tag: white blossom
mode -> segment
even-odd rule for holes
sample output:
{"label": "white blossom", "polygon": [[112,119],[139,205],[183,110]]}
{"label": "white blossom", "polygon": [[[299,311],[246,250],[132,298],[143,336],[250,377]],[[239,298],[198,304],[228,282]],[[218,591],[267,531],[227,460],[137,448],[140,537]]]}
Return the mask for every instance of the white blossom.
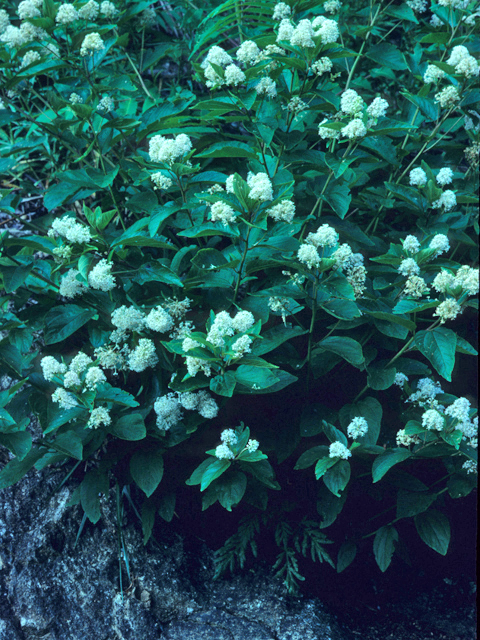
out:
{"label": "white blossom", "polygon": [[172,179],[165,175],[161,172],[154,172],[150,177],[150,178],[154,184],[154,190],[160,189],[165,190],[171,187],[173,183]]}
{"label": "white blossom", "polygon": [[217,347],[223,347],[225,343],[223,338],[227,336],[232,336],[235,332],[232,319],[226,311],[222,311],[217,313],[213,322],[207,335],[207,340]]}
{"label": "white blossom", "polygon": [[455,276],[446,271],[447,270],[442,269],[435,277],[433,281],[432,286],[437,292],[444,293],[446,292],[448,288],[454,285]]}
{"label": "white blossom", "polygon": [[60,5],[57,12],[55,19],[57,24],[67,25],[73,22],[79,18],[78,12],[73,4],[66,3]]}
{"label": "white blossom", "polygon": [[105,259],[101,259],[97,264],[90,272],[88,275],[88,282],[93,289],[104,291],[109,291],[116,287],[115,277],[111,274],[112,264]]}
{"label": "white blossom", "polygon": [[348,89],[342,93],[341,100],[341,109],[345,114],[352,115],[356,115],[362,112],[364,104],[363,99],[359,96],[357,92],[351,89]]}
{"label": "white blossom", "polygon": [[446,87],[441,91],[435,95],[434,100],[439,103],[442,108],[446,107],[450,107],[454,106],[456,102],[460,101],[460,96],[456,88],[450,85],[451,86]]}
{"label": "white blossom", "polygon": [[249,439],[245,447],[245,448],[249,453],[253,453],[258,450],[259,446],[259,442],[257,440],[253,439]]}
{"label": "white blossom", "polygon": [[76,93],[71,93],[69,98],[69,102],[74,105],[77,104],[82,104],[83,102],[83,98],[79,95]]}
{"label": "white blossom", "polygon": [[459,286],[470,295],[477,295],[479,292],[479,270],[470,267],[466,265],[462,265],[458,270],[455,276],[454,281],[454,286]]}
{"label": "white blossom", "polygon": [[80,50],[80,55],[83,57],[93,55],[93,53],[104,50],[105,48],[104,42],[99,34],[95,32],[86,35],[82,43]]}
{"label": "white blossom", "polygon": [[213,222],[220,221],[225,227],[230,223],[235,221],[235,212],[233,208],[229,205],[221,201],[219,201],[210,205],[210,220]]}
{"label": "white blossom", "polygon": [[294,27],[288,18],[283,18],[280,23],[276,40],[278,42],[285,41],[289,41],[294,31]]}
{"label": "white blossom", "polygon": [[271,181],[266,173],[261,173],[254,174],[249,171],[247,178],[247,183],[250,188],[249,196],[252,200],[265,201],[273,199],[273,190]]}
{"label": "white blossom", "polygon": [[408,381],[408,377],[403,373],[399,372],[397,372],[394,379],[394,383],[396,386],[403,387],[405,383],[409,382]]}
{"label": "white blossom", "polygon": [[283,2],[280,2],[275,5],[273,15],[273,20],[281,20],[290,17],[291,13],[291,9],[290,6]]}
{"label": "white blossom", "polygon": [[331,443],[329,449],[329,458],[335,458],[348,459],[352,455],[348,448],[339,441],[334,441],[336,442]]}
{"label": "white blossom", "polygon": [[349,437],[355,440],[365,435],[368,431],[368,424],[366,419],[362,417],[355,417],[350,423],[347,428],[347,433]]}
{"label": "white blossom", "polygon": [[207,419],[212,419],[216,417],[218,413],[218,406],[212,397],[206,392],[206,391],[202,390],[197,393],[198,403],[197,409],[199,414],[203,417]]}
{"label": "white blossom", "polygon": [[455,193],[451,190],[445,190],[442,194],[439,199],[432,203],[432,208],[439,208],[443,207],[445,211],[450,211],[455,207],[457,202]]}
{"label": "white blossom", "polygon": [[420,268],[416,262],[413,258],[405,258],[398,267],[398,271],[401,275],[405,276],[418,275],[420,272]]}
{"label": "white blossom", "polygon": [[317,75],[322,75],[323,73],[330,72],[333,66],[332,61],[327,57],[321,57],[318,61],[314,62],[311,66],[312,71]]}
{"label": "white blossom", "polygon": [[140,339],[137,347],[129,354],[128,361],[128,365],[131,370],[137,372],[141,372],[149,367],[153,367],[157,364],[158,359],[153,341],[149,339],[142,338]]}
{"label": "white blossom", "polygon": [[78,12],[79,17],[83,19],[88,20],[94,21],[97,17],[99,12],[99,4],[94,0],[90,0],[80,8]]}
{"label": "white blossom", "polygon": [[71,269],[64,275],[63,275],[60,283],[59,292],[60,295],[70,299],[82,294],[88,289],[88,286],[84,283],[78,280],[77,277],[79,275],[79,271],[75,269]]}
{"label": "white blossom", "polygon": [[437,316],[440,318],[440,323],[443,324],[448,320],[454,320],[462,311],[461,307],[454,298],[449,298],[438,305],[432,315]]}
{"label": "white blossom", "polygon": [[7,27],[11,26],[9,16],[6,10],[2,9],[0,9],[0,34],[2,34],[7,28]]}
{"label": "white blossom", "polygon": [[342,3],[338,0],[327,0],[323,5],[325,10],[329,13],[333,14],[337,13],[340,9],[342,5]]}
{"label": "white blossom", "polygon": [[78,405],[77,401],[73,395],[62,388],[57,388],[52,395],[52,402],[58,403],[61,408],[66,409],[70,409]]}
{"label": "white blossom", "polygon": [[234,353],[236,358],[242,357],[246,353],[252,352],[250,347],[252,343],[252,339],[248,335],[244,335],[236,340],[232,345],[232,350]]}
{"label": "white blossom", "polygon": [[50,356],[46,356],[41,360],[40,365],[41,365],[44,378],[48,381],[50,381],[56,376],[65,374],[67,370],[67,366],[64,364],[57,361],[54,357]]}
{"label": "white blossom", "polygon": [[341,129],[342,135],[351,139],[365,136],[367,133],[367,129],[363,122],[360,118],[355,118],[349,123]]}
{"label": "white blossom", "polygon": [[297,46],[301,48],[311,48],[315,46],[313,39],[314,33],[313,28],[311,22],[307,19],[302,19],[298,24],[294,30],[290,37],[290,44],[293,46]]}
{"label": "white blossom", "polygon": [[226,444],[221,444],[216,447],[215,452],[215,456],[219,459],[233,459],[235,458],[235,454],[231,450]]}
{"label": "white blossom", "polygon": [[423,295],[429,292],[430,290],[425,281],[422,277],[415,275],[410,275],[407,280],[404,287],[403,294],[408,297],[419,298]]}
{"label": "white blossom", "polygon": [[256,43],[250,40],[245,40],[240,46],[237,50],[236,54],[237,60],[247,65],[253,65],[256,63],[259,56],[261,52],[259,48]]}
{"label": "white blossom", "polygon": [[160,306],[155,307],[157,308],[152,309],[145,319],[145,323],[147,327],[154,331],[163,333],[169,331],[173,328],[174,323],[173,319],[169,313],[164,309]]}
{"label": "white blossom", "polygon": [[112,97],[108,96],[104,96],[99,102],[97,106],[97,111],[101,113],[108,113],[114,110],[115,104],[115,103]]}
{"label": "white blossom", "polygon": [[119,11],[112,2],[108,0],[104,0],[100,6],[100,10],[101,14],[105,16],[107,19],[111,19],[116,18],[119,13]]}
{"label": "white blossom", "polygon": [[174,393],[169,393],[157,399],[154,404],[154,409],[157,415],[156,423],[158,428],[166,431],[173,427],[182,420],[183,416],[181,409],[181,405],[179,400]]}
{"label": "white blossom", "polygon": [[382,98],[378,97],[377,96],[367,108],[367,114],[373,118],[377,118],[385,116],[389,106],[388,101]]}
{"label": "white blossom", "polygon": [[290,200],[283,200],[283,201],[267,210],[267,215],[277,222],[284,221],[290,223],[292,222],[295,215],[295,204]]}
{"label": "white blossom", "polygon": [[103,383],[107,381],[107,379],[104,373],[101,368],[97,366],[93,366],[88,369],[86,375],[85,380],[85,384],[88,389],[95,389],[98,385]]}
{"label": "white blossom", "polygon": [[61,218],[58,218],[53,221],[49,235],[57,236],[58,235],[65,238],[70,242],[75,243],[85,243],[91,241],[91,234],[88,228],[76,222],[76,220],[72,217],[65,217]]}
{"label": "white blossom", "polygon": [[422,13],[426,11],[428,7],[428,3],[427,0],[407,0],[406,4],[415,11],[419,13]]}
{"label": "white blossom", "polygon": [[413,254],[417,254],[420,249],[420,244],[418,240],[415,236],[411,235],[408,235],[404,240],[402,244],[403,244],[403,249],[407,252]]}
{"label": "white blossom", "polygon": [[170,165],[178,159],[183,157],[191,151],[192,145],[190,138],[185,134],[179,134],[173,139],[168,139],[160,135],[153,136],[149,142],[149,154],[152,162],[164,163]]}
{"label": "white blossom", "polygon": [[109,411],[103,407],[97,407],[90,412],[90,416],[87,422],[86,427],[95,429],[102,425],[105,426],[109,426],[111,423],[111,419]]}
{"label": "white blossom", "polygon": [[72,360],[69,366],[69,370],[74,372],[78,374],[81,374],[85,372],[90,364],[92,363],[92,359],[86,354],[80,351]]}
{"label": "white blossom", "polygon": [[338,242],[339,238],[338,234],[333,227],[327,224],[323,224],[318,228],[316,232],[310,232],[307,237],[305,241],[308,244],[313,245],[315,248],[328,246],[331,247],[335,246]]}
{"label": "white blossom", "polygon": [[436,234],[430,242],[428,247],[435,250],[434,257],[437,257],[443,253],[447,252],[450,248],[449,242],[447,236],[443,234]]}
{"label": "white blossom", "polygon": [[441,79],[445,77],[445,71],[444,71],[435,65],[429,64],[424,74],[423,79],[426,84],[430,83],[434,84],[438,83]]}
{"label": "white blossom", "polygon": [[469,413],[471,407],[471,403],[468,399],[464,397],[460,397],[451,405],[445,410],[445,414],[450,416],[454,419],[461,423],[470,422]]}
{"label": "white blossom", "polygon": [[223,443],[227,445],[232,445],[237,443],[238,439],[236,432],[232,429],[227,429],[223,431],[222,432],[220,438],[222,442]]}
{"label": "white blossom", "polygon": [[434,430],[441,431],[444,426],[444,418],[438,411],[433,409],[430,409],[423,413],[422,418],[422,426],[429,430]]}
{"label": "white blossom", "polygon": [[277,94],[275,81],[269,77],[265,77],[260,79],[260,80],[255,86],[255,90],[258,95],[265,95],[268,97],[275,97]]}
{"label": "white blossom", "polygon": [[441,168],[436,177],[436,180],[439,185],[444,186],[451,183],[453,179],[453,170],[447,167],[445,168]]}
{"label": "white blossom", "polygon": [[246,79],[245,73],[235,64],[231,64],[225,68],[225,84],[229,86],[237,86],[244,83]]}
{"label": "white blossom", "polygon": [[310,269],[318,267],[320,264],[321,260],[317,250],[313,245],[309,244],[302,244],[299,249],[297,253],[298,260],[303,263],[307,265]]}
{"label": "white blossom", "polygon": [[128,307],[123,305],[113,311],[111,318],[112,324],[122,331],[132,330],[138,332],[144,328],[145,320],[144,313],[132,306]]}
{"label": "white blossom", "polygon": [[314,32],[316,37],[320,36],[323,45],[331,44],[336,43],[340,36],[337,21],[328,19],[321,16],[317,16],[312,22],[312,27],[318,30]]}
{"label": "white blossom", "polygon": [[255,321],[253,314],[249,311],[243,310],[238,312],[232,320],[232,326],[235,332],[245,332],[254,325]]}
{"label": "white blossom", "polygon": [[405,429],[402,429],[397,432],[396,438],[396,442],[397,446],[408,446],[417,442],[418,442],[418,437],[416,436],[411,436],[407,434],[406,435]]}
{"label": "white blossom", "polygon": [[425,171],[421,168],[416,168],[411,170],[409,174],[409,181],[410,185],[418,186],[420,187],[426,185],[427,181],[427,175]]}
{"label": "white blossom", "polygon": [[65,374],[64,379],[64,387],[66,388],[70,388],[76,386],[80,386],[81,382],[80,378],[77,373],[73,371],[70,371]]}
{"label": "white blossom", "polygon": [[17,12],[20,19],[22,20],[30,18],[34,18],[41,17],[41,13],[40,8],[42,6],[42,2],[37,2],[30,0],[22,0],[18,6]]}

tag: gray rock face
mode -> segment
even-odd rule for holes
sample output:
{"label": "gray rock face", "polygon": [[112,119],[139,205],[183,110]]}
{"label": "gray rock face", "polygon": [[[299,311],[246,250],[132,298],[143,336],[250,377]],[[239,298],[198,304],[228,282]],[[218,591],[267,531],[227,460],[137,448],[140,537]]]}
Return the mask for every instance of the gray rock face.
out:
{"label": "gray rock face", "polygon": [[130,581],[123,566],[123,600],[119,583],[118,534],[112,500],[104,502],[102,519],[96,527],[87,525],[75,548],[75,542],[82,516],[80,508],[67,506],[73,488],[64,487],[57,493],[52,492],[64,476],[55,470],[31,474],[16,486],[2,492],[0,498],[0,640],[344,640],[344,636],[320,602],[289,597],[282,585],[261,568],[233,578],[213,582],[211,553],[205,546],[198,555],[188,552],[179,536],[166,533],[163,541],[143,546],[140,529],[129,522],[124,525],[124,538],[130,565]]}

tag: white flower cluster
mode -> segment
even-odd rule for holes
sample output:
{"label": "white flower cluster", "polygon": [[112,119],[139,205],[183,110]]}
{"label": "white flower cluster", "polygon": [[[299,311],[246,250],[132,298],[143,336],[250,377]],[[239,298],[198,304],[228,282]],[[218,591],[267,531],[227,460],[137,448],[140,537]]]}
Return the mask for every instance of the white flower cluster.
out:
{"label": "white flower cluster", "polygon": [[346,114],[354,116],[362,112],[365,104],[362,98],[358,94],[355,90],[349,89],[342,93],[341,100],[341,111]]}
{"label": "white flower cluster", "polygon": [[290,299],[283,297],[274,296],[269,298],[268,302],[268,306],[271,311],[275,313],[280,313],[282,317],[282,321],[285,323],[287,315],[290,315],[291,312],[289,308],[291,303]]}
{"label": "white flower cluster", "polygon": [[111,272],[113,264],[108,262],[106,259],[101,259],[88,274],[88,284],[94,289],[104,291],[104,292],[112,290],[116,285],[115,279]]}
{"label": "white flower cluster", "polygon": [[[222,444],[218,445],[215,450],[215,456],[219,459],[235,459],[235,454],[230,447],[238,443],[238,439],[237,433],[232,429],[227,429],[222,432],[220,437]],[[248,452],[252,453],[258,450],[259,444],[258,440],[249,439],[245,447]]]}
{"label": "white flower cluster", "polygon": [[8,25],[0,36],[0,41],[13,48],[19,48],[33,41],[39,42],[48,38],[48,34],[41,28],[35,26],[29,22],[21,22],[20,27]]}
{"label": "white flower cluster", "polygon": [[89,229],[78,223],[76,221],[73,217],[65,217],[61,218],[58,218],[53,221],[51,228],[47,234],[52,237],[60,236],[73,243],[88,243],[91,239],[91,234]]}
{"label": "white flower cluster", "polygon": [[408,276],[417,275],[420,273],[420,268],[417,263],[413,258],[405,258],[401,263],[398,268],[398,272],[402,275],[408,277]]}
{"label": "white flower cluster", "polygon": [[278,2],[275,6],[273,14],[273,20],[281,20],[290,17],[291,13],[291,9],[290,6],[283,2]]}
{"label": "white flower cluster", "polygon": [[476,59],[471,55],[466,47],[461,45],[459,45],[454,47],[447,61],[447,64],[454,66],[456,74],[463,75],[468,78],[474,76],[478,76],[480,71],[479,65]]}
{"label": "white flower cluster", "polygon": [[43,376],[47,381],[51,381],[54,377],[65,374],[67,371],[67,366],[64,364],[57,361],[55,357],[49,356],[45,356],[40,363],[43,372]]}
{"label": "white flower cluster", "polygon": [[290,42],[291,46],[297,46],[301,48],[311,48],[315,46],[313,38],[315,36],[312,24],[309,19],[302,19],[294,29],[290,37]]}
{"label": "white flower cluster", "polygon": [[80,50],[80,55],[83,57],[92,55],[96,52],[104,50],[105,46],[103,41],[100,35],[97,32],[93,32],[86,35],[82,43]]}
{"label": "white flower cluster", "polygon": [[336,129],[324,126],[323,125],[328,122],[328,119],[324,119],[319,125],[318,132],[321,139],[338,139],[340,136],[340,131]]}
{"label": "white flower cluster", "polygon": [[150,177],[155,186],[154,185],[154,190],[160,189],[165,190],[172,186],[173,182],[168,176],[166,176],[161,172],[154,172]]}
{"label": "white flower cluster", "polygon": [[460,96],[456,88],[452,86],[448,86],[434,96],[434,100],[439,103],[442,108],[448,107],[452,107],[460,100]]}
{"label": "white flower cluster", "polygon": [[58,387],[52,395],[52,402],[59,404],[60,407],[64,409],[70,409],[79,405],[73,394],[69,393],[65,389]]}
{"label": "white flower cluster", "polygon": [[60,295],[70,299],[82,294],[88,289],[88,285],[84,282],[78,279],[80,272],[75,269],[69,269],[65,275],[63,275],[60,283],[59,292]]}
{"label": "white flower cluster", "polygon": [[335,259],[336,263],[334,268],[342,270],[351,286],[353,287],[355,298],[360,298],[363,294],[366,287],[366,279],[367,271],[363,264],[364,260],[363,255],[359,253],[354,253],[348,243],[344,243],[338,247],[332,255],[332,258]]}
{"label": "white flower cluster", "polygon": [[41,56],[39,52],[37,51],[31,50],[26,53],[22,58],[21,64],[20,67],[22,69],[27,67],[40,60],[41,60]]}
{"label": "white flower cluster", "polygon": [[407,377],[404,373],[398,372],[397,372],[394,379],[394,383],[396,386],[403,387],[408,381],[408,375]]}
{"label": "white flower cluster", "polygon": [[302,100],[298,96],[294,96],[296,97],[291,98],[287,105],[287,110],[295,114],[297,114],[304,110],[308,108],[308,104]]}
{"label": "white flower cluster", "polygon": [[97,106],[97,111],[100,113],[108,113],[114,110],[115,104],[113,98],[109,96],[104,96],[99,102]]}
{"label": "white flower cluster", "polygon": [[109,411],[103,407],[98,407],[93,409],[90,413],[89,419],[86,425],[88,429],[89,428],[97,429],[100,426],[109,426],[111,423],[111,419]]}
{"label": "white flower cluster", "polygon": [[182,158],[190,152],[192,148],[192,143],[189,137],[185,134],[179,134],[173,139],[168,139],[160,135],[153,136],[149,142],[149,153],[151,161],[154,162],[164,163],[170,165],[178,159]]}
{"label": "white flower cluster", "polygon": [[354,118],[353,120],[341,129],[342,135],[350,139],[362,137],[367,134],[367,129],[363,122],[360,118]]}
{"label": "white flower cluster", "polygon": [[411,170],[409,174],[409,181],[410,185],[417,186],[421,187],[426,185],[427,181],[427,175],[425,171],[421,168],[416,168]]}
{"label": "white flower cluster", "polygon": [[342,3],[338,0],[327,0],[324,4],[324,10],[329,13],[333,14],[337,13],[340,9],[342,5]]}
{"label": "white flower cluster", "polygon": [[420,13],[422,13],[426,11],[428,7],[428,3],[427,0],[407,0],[406,4],[414,11]]}
{"label": "white flower cluster", "polygon": [[462,308],[454,298],[448,298],[445,301],[440,303],[436,308],[432,316],[438,316],[440,319],[440,323],[443,324],[448,320],[453,320],[462,312]]}
{"label": "white flower cluster", "polygon": [[212,419],[216,417],[218,413],[218,406],[212,397],[206,391],[202,390],[196,393],[192,392],[178,393],[169,393],[158,398],[154,404],[154,409],[157,415],[157,427],[165,431],[170,429],[180,422],[183,417],[182,408],[186,410],[196,410],[203,417],[207,419]]}
{"label": "white flower cluster", "polygon": [[295,215],[295,205],[293,201],[289,200],[282,200],[279,204],[275,205],[267,210],[267,215],[277,222],[282,221],[290,223],[292,222]]}
{"label": "white flower cluster", "polygon": [[100,6],[100,10],[101,14],[105,16],[105,18],[110,19],[117,18],[119,11],[112,2],[108,0],[104,0]]}
{"label": "white flower cluster", "polygon": [[255,86],[255,90],[258,95],[263,95],[274,98],[277,94],[276,85],[275,81],[268,77],[263,77]]}
{"label": "white flower cluster", "polygon": [[152,309],[146,317],[145,322],[146,326],[153,331],[164,333],[172,330],[174,325],[174,321],[171,315],[162,307],[162,306],[158,306]]}
{"label": "white flower cluster", "polygon": [[420,244],[417,238],[412,235],[408,235],[403,241],[402,245],[404,250],[408,253],[415,254],[420,250]]}
{"label": "white flower cluster", "polygon": [[206,85],[210,88],[223,85],[224,81],[215,70],[212,64],[213,64],[224,69],[229,65],[233,65],[233,59],[225,50],[215,44],[209,51],[206,57],[201,64],[201,68],[203,69],[206,80]]}
{"label": "white flower cluster", "polygon": [[78,12],[73,4],[66,3],[59,5],[57,13],[55,19],[57,24],[64,25],[70,24],[79,18]]}
{"label": "white flower cluster", "polygon": [[144,328],[145,322],[144,313],[132,306],[128,307],[123,305],[113,311],[111,317],[111,321],[113,325],[123,332],[130,331],[140,332]]}
{"label": "white flower cluster", "polygon": [[323,224],[315,233],[309,233],[304,244],[301,245],[297,253],[297,257],[299,261],[307,265],[310,269],[318,267],[320,265],[321,259],[317,249],[320,247],[333,247],[338,243],[339,237],[335,229],[327,224]]}
{"label": "white flower cluster", "polygon": [[332,458],[348,459],[352,455],[350,450],[343,444],[339,441],[334,441],[336,442],[331,443],[329,447],[329,457]]}
{"label": "white flower cluster", "polygon": [[457,202],[455,193],[451,190],[445,190],[440,197],[440,198],[432,203],[433,208],[443,208],[447,212],[451,210],[455,207]]}
{"label": "white flower cluster", "polygon": [[336,43],[340,36],[337,22],[334,20],[328,19],[322,16],[319,16],[312,20],[312,28],[317,29],[315,32],[315,37],[320,37],[321,43],[324,45]]}
{"label": "white flower cluster", "polygon": [[82,104],[83,102],[83,98],[76,93],[71,93],[69,98],[69,102],[74,105],[77,104]]}
{"label": "white flower cluster", "polygon": [[433,430],[442,431],[445,423],[445,420],[441,413],[435,409],[429,409],[423,413],[422,418],[422,426],[429,430]]}
{"label": "white flower cluster", "polygon": [[415,275],[410,275],[407,280],[403,292],[403,296],[411,297],[417,299],[421,297],[425,294],[429,292],[430,290],[425,281],[422,277]]}
{"label": "white flower cluster", "polygon": [[436,234],[430,242],[428,247],[435,250],[435,253],[433,257],[437,257],[443,253],[447,252],[450,248],[449,242],[447,236],[443,234]]}
{"label": "white flower cluster", "polygon": [[81,19],[94,21],[97,17],[100,9],[98,2],[94,0],[90,0],[79,9],[78,14]]}
{"label": "white flower cluster", "polygon": [[225,81],[226,86],[237,86],[244,83],[246,80],[246,76],[244,72],[236,65],[232,63],[225,68],[225,75],[224,73]]}
{"label": "white flower cluster", "polygon": [[158,357],[156,354],[155,346],[152,340],[144,338],[140,338],[138,344],[130,353],[128,357],[128,365],[129,369],[135,372],[141,372],[150,367],[154,367],[158,361]]}
{"label": "white flower cluster", "polygon": [[467,472],[467,474],[471,473],[476,474],[478,473],[477,468],[477,463],[473,460],[468,460],[463,463],[462,468],[463,469]]}
{"label": "white flower cluster", "polygon": [[228,224],[235,221],[235,211],[233,207],[222,201],[218,201],[210,205],[210,220],[213,222],[220,221],[224,226],[228,226]]}
{"label": "white flower cluster", "polygon": [[400,429],[396,435],[396,442],[397,446],[410,446],[411,444],[415,444],[420,441],[418,435],[412,435],[406,434],[405,429]]}
{"label": "white flower cluster", "polygon": [[437,183],[441,186],[444,186],[453,182],[453,174],[454,176],[452,169],[446,167],[441,169],[440,170],[437,175],[436,178]]}
{"label": "white flower cluster", "polygon": [[233,319],[226,311],[221,311],[216,315],[207,335],[207,340],[217,347],[225,347],[225,342],[224,338],[227,336],[232,336],[236,333],[243,333],[252,327],[255,322],[253,314],[248,311],[238,311]]}
{"label": "white flower cluster", "polygon": [[311,70],[317,75],[322,75],[323,73],[330,72],[333,66],[332,61],[327,57],[322,57],[311,65]]}
{"label": "white flower cluster", "polygon": [[368,424],[365,418],[361,417],[355,417],[350,423],[347,428],[347,432],[348,436],[355,440],[365,435],[368,431]]}
{"label": "white flower cluster", "polygon": [[40,8],[43,4],[43,0],[22,0],[18,6],[17,13],[20,19],[23,20],[29,18],[36,18],[41,16]]}
{"label": "white flower cluster", "polygon": [[413,402],[418,404],[422,407],[436,408],[441,411],[441,407],[435,399],[436,396],[443,393],[443,391],[439,383],[435,382],[429,378],[418,379],[416,392],[410,395],[406,402]]}
{"label": "white flower cluster", "polygon": [[6,10],[4,9],[0,9],[0,34],[2,34],[10,25],[10,21],[9,16]]}
{"label": "white flower cluster", "polygon": [[237,60],[246,65],[255,65],[260,55],[261,51],[255,42],[248,40],[243,42],[237,50],[236,54]]}
{"label": "white flower cluster", "polygon": [[445,77],[445,71],[435,65],[429,64],[427,67],[423,77],[423,79],[426,84],[430,83],[434,84],[438,83],[441,79]]}
{"label": "white flower cluster", "polygon": [[272,184],[267,174],[261,172],[256,174],[249,172],[247,176],[247,183],[250,189],[248,196],[253,200],[261,201],[262,202],[273,199],[273,189]]}
{"label": "white flower cluster", "polygon": [[372,118],[376,119],[385,116],[389,106],[388,101],[382,98],[378,97],[377,96],[367,108],[367,114]]}

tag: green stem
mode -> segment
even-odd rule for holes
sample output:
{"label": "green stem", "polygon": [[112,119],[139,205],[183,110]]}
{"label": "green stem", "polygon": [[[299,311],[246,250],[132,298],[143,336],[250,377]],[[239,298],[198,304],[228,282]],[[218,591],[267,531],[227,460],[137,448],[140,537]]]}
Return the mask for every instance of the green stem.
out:
{"label": "green stem", "polygon": [[249,248],[248,245],[249,236],[251,231],[251,227],[249,227],[247,233],[245,240],[245,246],[241,262],[239,266],[237,282],[236,283],[233,300],[233,304],[235,304],[237,299],[240,283],[241,281],[243,268]]}

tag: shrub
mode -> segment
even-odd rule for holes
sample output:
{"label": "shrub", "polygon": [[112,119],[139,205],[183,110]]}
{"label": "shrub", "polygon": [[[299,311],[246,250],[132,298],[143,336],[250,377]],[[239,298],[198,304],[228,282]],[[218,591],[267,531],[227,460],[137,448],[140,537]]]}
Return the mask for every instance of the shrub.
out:
{"label": "shrub", "polygon": [[[217,502],[228,511],[242,502],[251,512],[217,555],[217,573],[244,563],[261,527],[272,528],[279,553],[275,567],[292,591],[300,579],[299,555],[328,562],[340,572],[352,562],[358,545],[372,536],[374,556],[382,572],[390,565],[405,519],[413,518],[421,539],[439,553],[446,554],[451,530],[441,499],[465,497],[475,487],[478,418],[469,398],[443,392],[439,378],[452,382],[456,353],[476,355],[461,316],[477,306],[478,271],[475,267],[478,215],[475,211],[480,123],[473,107],[478,97],[474,2],[452,0],[395,2],[249,3],[227,0],[204,16],[180,4],[162,11],[146,2],[56,4],[51,0],[25,0],[16,15],[1,11],[2,168],[8,175],[2,185],[1,275],[3,280],[1,362],[12,383],[1,394],[0,443],[14,455],[0,473],[1,488],[19,481],[30,469],[62,464],[81,481],[73,498],[93,524],[101,518],[101,498],[113,483],[119,488],[136,485],[145,543],[152,533],[156,515],[172,520],[178,491],[184,483],[201,492],[203,510]],[[345,533],[335,564],[323,547],[330,542],[323,532],[339,517],[352,486],[360,484],[369,492],[379,482],[395,487],[396,518],[385,517],[375,531]],[[295,505],[270,497],[282,488],[276,477],[285,468],[308,474],[319,494],[302,518],[288,518]],[[278,419],[273,438],[260,414],[246,426],[241,411],[258,395],[284,409],[295,402],[295,421]],[[433,458],[448,474],[429,487],[417,475]],[[27,193],[43,200],[44,209],[30,217],[20,208]],[[341,377],[350,381],[346,399],[332,387]],[[395,422],[382,420],[385,405],[394,407]],[[28,428],[32,414],[41,428]]]}

